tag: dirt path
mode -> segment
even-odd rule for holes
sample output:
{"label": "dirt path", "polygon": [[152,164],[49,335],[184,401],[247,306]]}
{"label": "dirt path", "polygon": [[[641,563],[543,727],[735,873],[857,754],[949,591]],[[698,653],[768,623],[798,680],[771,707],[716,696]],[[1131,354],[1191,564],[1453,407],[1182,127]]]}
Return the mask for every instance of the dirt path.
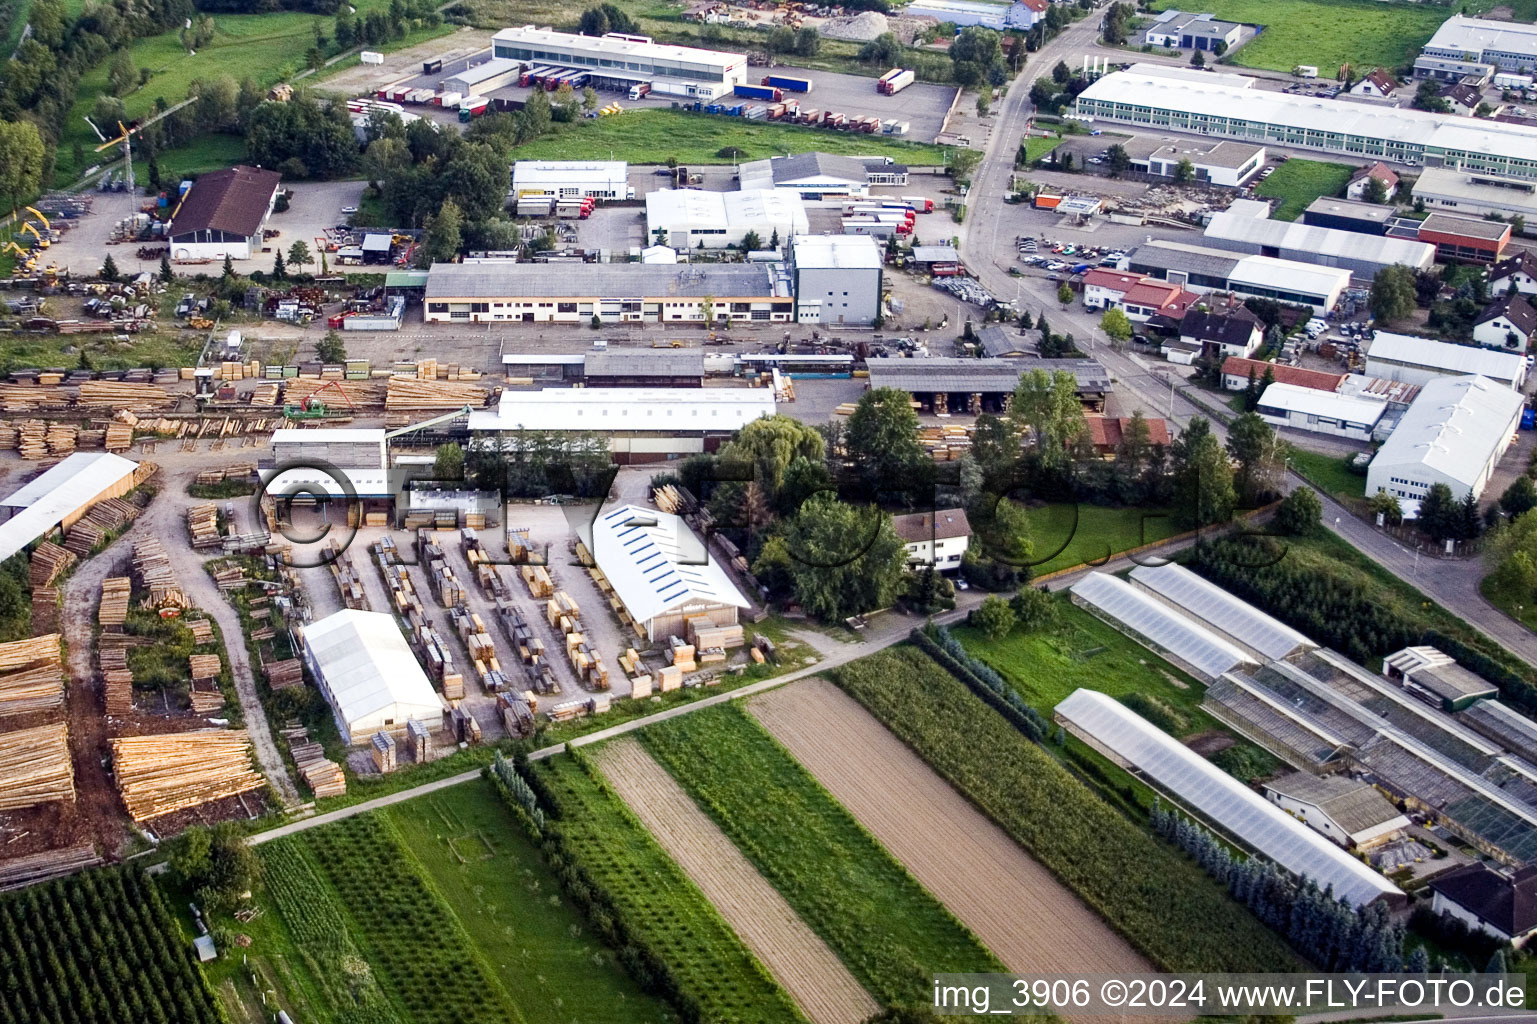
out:
{"label": "dirt path", "polygon": [[918,880],[964,923],[1013,971],[1023,973],[1117,973],[1151,972],[1154,968],[1050,873],[941,778],[854,700],[823,679],[809,679],[752,698],[748,709]]}
{"label": "dirt path", "polygon": [[626,738],[607,745],[595,759],[614,788],[688,876],[700,889],[814,1024],[857,1024],[881,1009],[832,952],[667,773],[635,740]]}

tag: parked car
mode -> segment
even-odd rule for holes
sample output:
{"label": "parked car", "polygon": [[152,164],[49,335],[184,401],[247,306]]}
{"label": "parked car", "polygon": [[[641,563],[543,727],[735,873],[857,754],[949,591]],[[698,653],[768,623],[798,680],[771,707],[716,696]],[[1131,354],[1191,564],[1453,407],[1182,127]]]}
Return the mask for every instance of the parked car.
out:
{"label": "parked car", "polygon": [[355,215],[358,211],[358,207],[351,205],[341,207],[341,213],[348,216]]}

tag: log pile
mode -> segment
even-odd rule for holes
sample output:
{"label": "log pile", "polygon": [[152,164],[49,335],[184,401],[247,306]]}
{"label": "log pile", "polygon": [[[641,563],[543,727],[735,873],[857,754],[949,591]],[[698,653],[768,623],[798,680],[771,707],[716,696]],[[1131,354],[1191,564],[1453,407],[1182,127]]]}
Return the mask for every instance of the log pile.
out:
{"label": "log pile", "polygon": [[317,798],[344,795],[346,791],[346,779],[341,765],[324,757],[323,749],[319,743],[292,744],[290,748],[298,771]]}
{"label": "log pile", "polygon": [[116,497],[106,499],[95,504],[84,513],[82,519],[90,522],[101,529],[110,532],[120,529],[137,518],[141,511],[139,507],[128,501]]}
{"label": "log pile", "polygon": [[[132,711],[132,695],[133,675],[126,662],[126,647],[102,647],[98,652],[98,663],[103,681],[105,711],[107,715],[120,718],[128,717]],[[110,634],[103,634],[104,641]]]}
{"label": "log pile", "polygon": [[259,384],[252,392],[250,398],[250,404],[254,406],[273,407],[279,405],[281,385],[276,382]]}
{"label": "log pile", "polygon": [[78,405],[82,407],[108,407],[116,409],[148,409],[171,404],[171,395],[161,386],[150,384],[139,384],[120,381],[86,381],[79,386]]}
{"label": "log pile", "polygon": [[12,642],[0,644],[0,673],[15,671],[43,664],[57,664],[60,660],[60,633],[52,633]]}
{"label": "log pile", "polygon": [[154,609],[190,607],[167,555],[158,538],[151,535],[136,541],[134,546],[133,567],[148,595],[144,606]]}
{"label": "log pile", "polygon": [[0,734],[0,811],[14,810],[52,801],[74,800],[75,795],[66,724],[59,723]]}
{"label": "log pile", "polygon": [[223,694],[216,682],[211,679],[194,679],[191,684],[189,695],[192,710],[198,715],[211,715],[221,710],[225,702]]}
{"label": "log pile", "polygon": [[106,531],[83,517],[69,528],[63,547],[80,559],[88,557],[94,549],[106,539]]}
{"label": "log pile", "polygon": [[652,496],[653,502],[659,510],[669,514],[680,515],[690,514],[698,508],[697,502],[688,490],[671,484],[653,488]]}
{"label": "log pile", "polygon": [[283,661],[268,662],[263,667],[270,688],[275,691],[303,684],[303,669],[301,661],[297,659],[288,659]]}
{"label": "log pile", "polygon": [[92,843],[88,842],[79,845],[46,851],[0,862],[0,891],[8,891],[63,877],[104,863]]}
{"label": "log pile", "polygon": [[52,710],[61,707],[63,703],[63,673],[61,665],[55,664],[36,667],[0,676],[0,718]]}
{"label": "log pile", "polygon": [[109,452],[120,452],[128,450],[131,446],[133,441],[133,427],[128,424],[114,421],[106,427],[104,439],[104,447]]}
{"label": "log pile", "polygon": [[469,406],[477,408],[483,405],[487,394],[487,390],[476,385],[457,382],[415,379],[409,377],[395,376],[389,378],[385,406],[386,410],[449,410]]}
{"label": "log pile", "polygon": [[0,408],[7,412],[21,412],[65,404],[67,395],[60,389],[31,386],[3,384],[0,388]]}
{"label": "log pile", "polygon": [[329,405],[346,403],[337,394],[338,387],[354,406],[379,405],[384,401],[384,387],[377,382],[348,380],[324,381],[317,378],[294,378],[284,382],[284,400],[291,404],[299,404],[319,390],[322,386],[326,386],[326,393],[320,398]]}
{"label": "log pile", "polygon": [[124,802],[133,820],[141,822],[169,813],[263,787],[265,779],[251,766],[251,743],[244,730],[218,730],[176,734],[113,738],[114,772]]}
{"label": "log pile", "polygon": [[189,507],[186,514],[187,524],[191,545],[195,549],[203,550],[222,546],[222,539],[218,529],[217,514],[217,505],[212,502]]}
{"label": "log pile", "polygon": [[248,480],[256,474],[257,468],[256,463],[247,461],[232,464],[221,469],[206,470],[198,473],[195,478],[196,483],[202,485],[216,485],[227,480]]}
{"label": "log pile", "polygon": [[125,622],[131,591],[131,580],[127,577],[111,577],[103,580],[101,592],[101,600],[98,613],[98,623],[102,626],[121,626]]}
{"label": "log pile", "polygon": [[77,560],[74,553],[49,541],[43,541],[31,553],[29,565],[29,579],[32,589],[48,588],[60,574]]}
{"label": "log pile", "polygon": [[202,680],[216,679],[222,671],[222,660],[218,654],[191,654],[189,658],[189,666],[190,678],[195,681]]}
{"label": "log pile", "polygon": [[199,646],[215,642],[215,637],[212,625],[207,619],[189,619],[184,619],[184,625],[190,630],[195,644]]}

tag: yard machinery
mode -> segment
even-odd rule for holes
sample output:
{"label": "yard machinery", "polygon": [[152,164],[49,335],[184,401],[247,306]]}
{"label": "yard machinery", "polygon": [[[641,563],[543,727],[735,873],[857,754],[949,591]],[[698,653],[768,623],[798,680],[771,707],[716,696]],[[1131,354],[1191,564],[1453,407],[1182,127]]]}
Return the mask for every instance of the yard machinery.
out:
{"label": "yard machinery", "polygon": [[320,395],[330,390],[334,390],[352,413],[356,413],[356,407],[339,382],[332,380],[325,383],[298,403],[284,404],[284,416],[289,419],[300,420],[323,418],[330,414],[330,409]]}

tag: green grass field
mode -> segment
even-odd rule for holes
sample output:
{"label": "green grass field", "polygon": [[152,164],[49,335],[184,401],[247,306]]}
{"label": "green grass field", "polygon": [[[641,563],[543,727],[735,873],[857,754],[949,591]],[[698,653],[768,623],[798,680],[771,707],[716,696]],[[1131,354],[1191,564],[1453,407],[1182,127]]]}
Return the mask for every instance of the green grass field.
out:
{"label": "green grass field", "polygon": [[391,807],[386,812],[407,848],[480,949],[528,1024],[564,1024],[571,1021],[660,1022],[669,1018],[669,1008],[643,993],[592,932],[576,908],[560,897],[558,886],[541,857],[488,782],[480,779]]}
{"label": "green grass field", "polygon": [[1061,145],[1064,140],[1060,137],[1047,137],[1031,136],[1024,140],[1027,166],[1032,166],[1039,160]]}
{"label": "green grass field", "polygon": [[1338,499],[1364,499],[1366,478],[1350,471],[1346,464],[1346,457],[1320,453],[1299,448],[1293,445],[1288,455],[1288,463],[1315,487]]}
{"label": "green grass field", "polygon": [[1255,195],[1267,198],[1277,198],[1283,200],[1273,215],[1276,220],[1294,220],[1300,217],[1305,208],[1318,198],[1338,196],[1342,193],[1353,171],[1351,166],[1327,162],[1292,158],[1279,166],[1269,178],[1256,186]]}
{"label": "green grass field", "polygon": [[1028,509],[1028,515],[1034,539],[1035,558],[1044,560],[1030,570],[1035,577],[1086,563],[1097,563],[1131,548],[1172,536],[1176,531],[1166,509],[1114,508],[1084,504],[1056,503]]}
{"label": "green grass field", "polygon": [[1003,971],[1001,964],[946,910],[930,895],[736,702],[645,728],[639,738],[814,931],[822,937],[861,983],[884,1004],[918,1004],[930,995],[925,977],[930,973]]}
{"label": "green grass field", "polygon": [[[72,369],[81,365],[83,355],[91,367],[97,369],[119,369],[192,365],[201,347],[203,335],[188,331],[176,334],[153,334],[131,335],[129,341],[119,342],[110,335],[43,336],[13,335],[0,339],[0,373],[22,368],[55,368]],[[93,273],[97,268],[75,268],[77,272]],[[39,267],[45,265],[46,260],[39,260]],[[67,347],[75,349],[74,353],[66,352]]]}
{"label": "green grass field", "polygon": [[[1215,0],[1200,7],[1221,19],[1265,26],[1263,33],[1234,53],[1230,62],[1243,66],[1288,72],[1301,63],[1318,66],[1321,78],[1334,78],[1340,64],[1347,62],[1360,74],[1379,66],[1393,72],[1410,62],[1451,11],[1442,5],[1370,0]],[[1156,0],[1152,8],[1159,11],[1179,7],[1177,0]]]}
{"label": "green grass field", "polygon": [[[911,165],[936,165],[944,163],[944,149],[933,145],[906,142],[889,137],[861,135],[661,109],[635,109],[608,117],[556,126],[551,134],[514,150],[511,157],[518,160],[598,158],[628,161],[633,164],[659,164],[674,156],[680,164],[722,164],[813,151],[854,155],[889,156]],[[715,155],[726,146],[746,151],[746,157],[729,159]]]}
{"label": "green grass field", "polygon": [[201,174],[231,166],[244,160],[246,153],[245,141],[238,136],[219,133],[210,133],[198,137],[185,146],[164,151],[156,156],[163,182],[173,182],[188,176]]}

